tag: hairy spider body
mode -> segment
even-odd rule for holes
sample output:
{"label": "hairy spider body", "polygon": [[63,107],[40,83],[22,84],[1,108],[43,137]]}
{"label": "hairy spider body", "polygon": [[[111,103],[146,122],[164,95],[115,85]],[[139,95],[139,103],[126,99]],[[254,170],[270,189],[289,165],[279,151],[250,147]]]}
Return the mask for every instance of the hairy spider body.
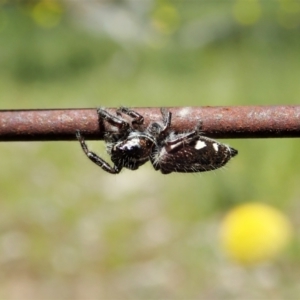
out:
{"label": "hairy spider body", "polygon": [[173,172],[182,172],[186,173],[199,172],[203,172],[217,169],[225,165],[231,158],[237,154],[236,150],[224,144],[222,144],[212,139],[200,135],[189,139],[184,136],[182,137],[187,139],[183,142],[181,141],[177,142],[179,137],[175,135],[163,146],[158,146],[156,150],[151,157],[151,162],[156,170],[160,170],[164,175]]}
{"label": "hairy spider body", "polygon": [[122,140],[115,143],[111,142],[108,137],[107,142],[107,151],[111,157],[112,162],[120,168],[125,167],[132,170],[136,170],[140,166],[147,162],[153,146],[155,141],[151,136],[141,132],[130,132],[126,140]]}
{"label": "hairy spider body", "polygon": [[[100,107],[97,111],[99,116],[99,120],[103,119],[119,129],[117,133],[106,133],[105,138],[107,146],[107,151],[114,165],[112,167],[94,152],[89,151],[84,139],[79,131],[76,132],[76,136],[80,143],[83,150],[90,160],[91,160],[104,170],[112,174],[117,174],[121,171],[123,167],[133,170],[137,169],[149,160],[152,164],[155,170],[160,170],[164,175],[173,172],[182,172],[186,173],[197,172],[203,172],[217,169],[223,166],[233,157],[239,153],[235,149],[207,137],[201,135],[200,129],[201,123],[191,132],[177,134],[173,132],[168,132],[171,122],[172,113],[161,108],[162,118],[162,122],[153,122],[144,130],[138,130],[143,126],[144,120],[143,116],[134,111],[127,108],[121,107],[117,112],[117,116],[112,115]],[[122,113],[132,117],[131,125],[121,117]]]}

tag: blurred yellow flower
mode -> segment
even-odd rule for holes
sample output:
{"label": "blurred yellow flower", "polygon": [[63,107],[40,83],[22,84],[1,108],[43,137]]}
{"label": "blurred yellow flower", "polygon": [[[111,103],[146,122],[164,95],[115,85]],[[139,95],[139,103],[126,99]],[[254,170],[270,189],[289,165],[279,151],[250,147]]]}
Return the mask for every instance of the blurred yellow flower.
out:
{"label": "blurred yellow flower", "polygon": [[220,236],[222,245],[228,255],[241,264],[253,264],[265,261],[273,258],[287,245],[291,238],[292,232],[292,227],[290,221],[278,210],[270,206],[259,203],[247,203],[239,206],[230,211],[224,219],[221,225],[221,232]]}
{"label": "blurred yellow flower", "polygon": [[47,28],[56,27],[54,26],[58,25],[61,19],[63,11],[62,5],[57,1],[53,0],[42,0],[35,5],[32,10],[32,16],[34,20],[39,26]]}
{"label": "blurred yellow flower", "polygon": [[261,17],[262,11],[260,3],[256,0],[248,1],[241,0],[237,0],[233,8],[233,14],[237,22],[243,25],[252,25],[256,23],[259,19]]}
{"label": "blurred yellow flower", "polygon": [[164,34],[172,34],[178,27],[180,22],[180,18],[178,10],[173,5],[169,4],[160,4],[153,13],[152,18],[152,23],[155,29]]}

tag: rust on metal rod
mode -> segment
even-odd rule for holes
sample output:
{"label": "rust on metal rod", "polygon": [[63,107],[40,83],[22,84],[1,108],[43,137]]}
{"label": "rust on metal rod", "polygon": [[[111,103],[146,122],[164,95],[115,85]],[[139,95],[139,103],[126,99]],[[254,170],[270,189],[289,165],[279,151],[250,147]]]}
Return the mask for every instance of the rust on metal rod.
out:
{"label": "rust on metal rod", "polygon": [[[224,106],[212,107],[208,106],[198,107],[172,107],[168,108],[172,113],[172,124],[171,129],[177,132],[183,132],[193,130],[201,119],[203,124],[202,129],[205,135],[215,138],[267,138],[300,137],[300,105],[293,106]],[[50,109],[48,110],[0,110],[0,141],[48,141],[75,140],[75,132],[78,128],[84,135],[87,139],[101,140],[105,131],[113,130],[110,125],[98,119],[96,109]],[[160,108],[133,108],[139,113],[143,115],[145,120],[145,126],[151,122],[161,120]],[[112,108],[107,110],[114,114],[116,110]]]}

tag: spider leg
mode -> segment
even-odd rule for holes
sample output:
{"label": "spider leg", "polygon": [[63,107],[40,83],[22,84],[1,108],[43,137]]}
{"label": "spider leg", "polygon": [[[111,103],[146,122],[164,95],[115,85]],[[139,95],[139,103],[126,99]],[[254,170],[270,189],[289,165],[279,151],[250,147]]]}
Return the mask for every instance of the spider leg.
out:
{"label": "spider leg", "polygon": [[84,152],[89,159],[100,167],[105,171],[112,174],[119,174],[122,168],[115,165],[112,167],[104,160],[96,154],[94,152],[90,151],[89,150],[87,145],[79,130],[77,130],[76,133],[76,137],[80,143],[81,146]]}
{"label": "spider leg", "polygon": [[[97,111],[99,119],[99,124],[103,120],[105,120],[111,124],[112,125],[116,127],[122,132],[126,131],[129,129],[130,125],[129,123],[109,113],[102,108],[98,108]],[[102,125],[101,123],[100,125],[100,126]]]}
{"label": "spider leg", "polygon": [[203,121],[201,120],[200,119],[195,129],[196,133],[197,131],[199,135],[201,131],[203,126]]}
{"label": "spider leg", "polygon": [[176,151],[186,146],[193,141],[198,139],[199,137],[199,135],[197,131],[192,131],[192,132],[185,134],[187,135],[180,136],[173,140],[165,142],[165,150],[169,153]]}
{"label": "spider leg", "polygon": [[161,131],[162,134],[166,132],[170,126],[171,125],[172,113],[165,108],[161,108],[161,113],[163,117],[163,120],[164,126]]}
{"label": "spider leg", "polygon": [[166,142],[165,147],[166,151],[168,152],[177,151],[182,148],[186,146],[189,143],[198,139],[200,135],[202,126],[202,121],[199,121],[197,125],[194,130],[190,132],[183,135],[178,136],[176,139],[172,140]]}
{"label": "spider leg", "polygon": [[123,113],[133,118],[132,123],[134,125],[142,125],[144,122],[144,117],[135,111],[130,109],[126,107],[121,107],[116,111],[117,115],[121,115]]}

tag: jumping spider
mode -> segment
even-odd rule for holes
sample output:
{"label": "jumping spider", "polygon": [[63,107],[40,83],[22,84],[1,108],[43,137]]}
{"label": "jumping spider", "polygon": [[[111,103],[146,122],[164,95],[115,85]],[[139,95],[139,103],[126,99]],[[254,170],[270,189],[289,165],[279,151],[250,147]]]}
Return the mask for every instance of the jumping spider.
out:
{"label": "jumping spider", "polygon": [[[238,151],[222,143],[201,135],[201,122],[192,132],[180,133],[169,132],[172,114],[165,109],[161,109],[162,118],[162,122],[152,122],[145,130],[141,130],[144,123],[144,117],[137,112],[122,106],[117,112],[117,116],[112,115],[102,108],[96,109],[100,120],[105,120],[113,126],[117,127],[118,131],[114,133],[108,133],[104,136],[107,146],[107,151],[115,165],[111,166],[94,152],[90,152],[79,130],[76,131],[76,136],[79,141],[84,152],[90,160],[99,166],[105,171],[112,174],[117,174],[121,171],[123,167],[133,170],[137,169],[149,160],[152,164],[155,170],[159,170],[164,174],[168,174],[172,172],[181,172],[185,173],[198,172],[203,172],[217,169],[223,166],[233,157],[237,155]],[[125,114],[132,118],[131,124],[122,118],[122,114]]]}

